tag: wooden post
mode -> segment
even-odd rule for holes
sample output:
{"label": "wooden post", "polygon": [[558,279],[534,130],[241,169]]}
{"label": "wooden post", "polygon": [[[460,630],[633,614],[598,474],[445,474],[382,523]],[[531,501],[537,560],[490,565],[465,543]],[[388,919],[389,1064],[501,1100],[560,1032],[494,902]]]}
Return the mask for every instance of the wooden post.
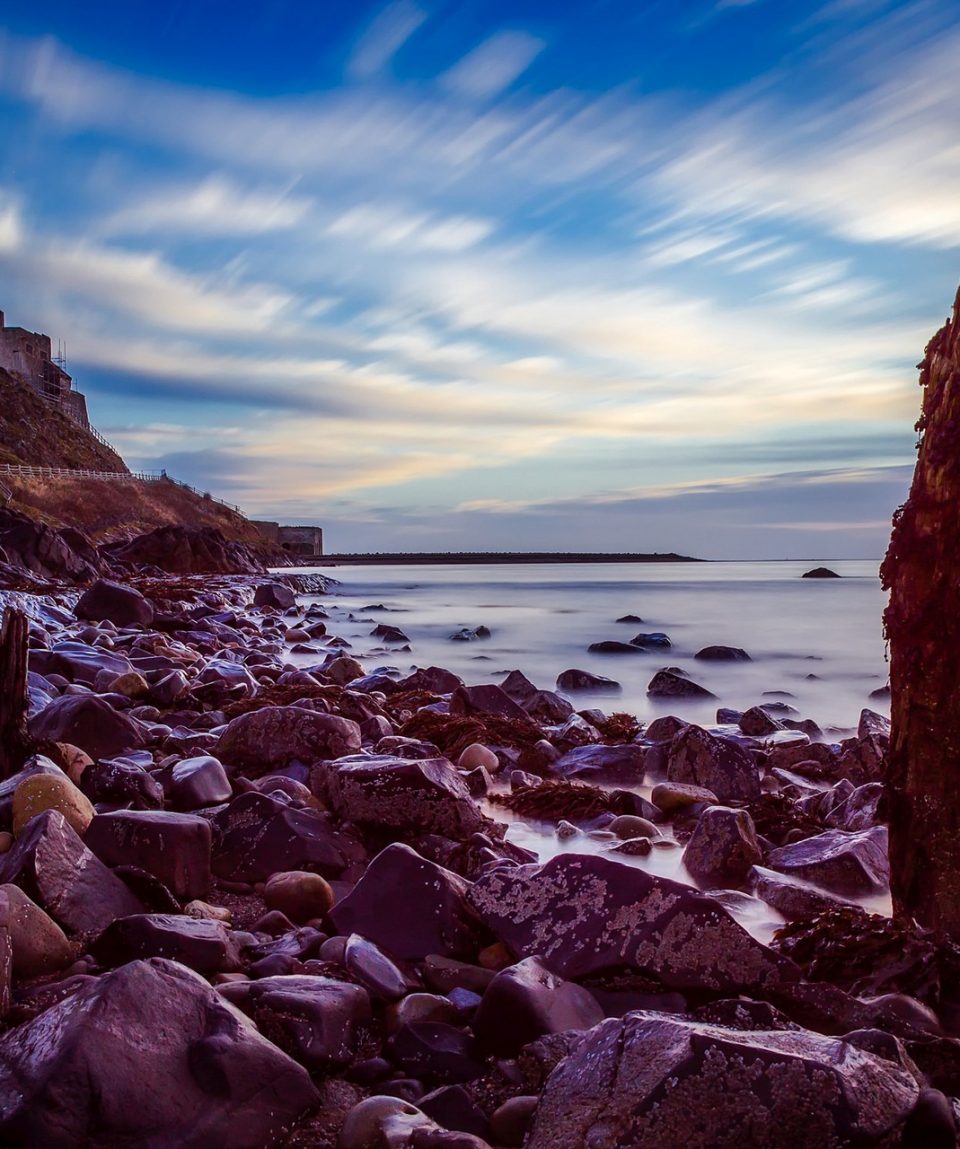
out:
{"label": "wooden post", "polygon": [[28,619],[22,611],[9,608],[4,611],[0,634],[0,778],[7,778],[22,767],[30,751],[30,741],[27,731],[26,717],[27,705],[27,661]]}
{"label": "wooden post", "polygon": [[893,534],[880,575],[891,596],[884,618],[890,652],[892,732],[888,773],[891,881],[895,915],[944,931],[960,942],[960,291],[951,318],[929,343],[920,370],[920,384],[924,388],[918,457],[908,501],[895,515]]}

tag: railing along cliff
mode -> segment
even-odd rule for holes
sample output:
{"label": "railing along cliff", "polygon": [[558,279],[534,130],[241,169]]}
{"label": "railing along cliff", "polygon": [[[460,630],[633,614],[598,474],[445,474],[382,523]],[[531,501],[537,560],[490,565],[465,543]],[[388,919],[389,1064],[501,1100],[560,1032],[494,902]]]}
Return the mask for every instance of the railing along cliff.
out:
{"label": "railing along cliff", "polygon": [[[13,464],[0,464],[0,473],[13,476],[67,479],[81,478],[112,481],[167,482],[189,491],[206,500],[215,502],[239,514],[244,514],[239,506],[213,496],[208,492],[201,491],[189,484],[175,479],[163,472],[116,472],[82,469],[60,468]],[[7,492],[8,499],[12,492]]]}

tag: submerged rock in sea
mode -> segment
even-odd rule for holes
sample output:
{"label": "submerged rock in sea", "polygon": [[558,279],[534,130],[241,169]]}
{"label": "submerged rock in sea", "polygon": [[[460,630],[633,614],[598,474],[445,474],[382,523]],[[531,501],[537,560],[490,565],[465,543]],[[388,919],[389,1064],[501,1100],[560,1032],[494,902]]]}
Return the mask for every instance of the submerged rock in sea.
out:
{"label": "submerged rock in sea", "polygon": [[857,832],[832,830],[777,849],[768,855],[767,864],[772,869],[809,880],[841,893],[850,895],[867,894],[885,889],[889,880],[889,865],[887,857],[887,832],[884,826],[875,826],[868,830]]}
{"label": "submerged rock in sea", "polygon": [[801,577],[805,579],[833,579],[840,578],[840,575],[828,568],[824,567],[817,567],[803,573]]}
{"label": "submerged rock in sea", "polygon": [[672,668],[666,668],[657,672],[648,684],[647,693],[652,697],[685,698],[716,698],[713,693],[689,678],[684,673]]}
{"label": "submerged rock in sea", "polygon": [[655,1145],[662,1149],[714,1149],[721,1146],[755,1145],[770,1149],[820,1149],[828,1145],[854,1145],[876,1149],[894,1145],[919,1096],[919,1086],[895,1041],[879,1056],[861,1043],[797,1029],[747,1032],[641,1010],[620,1020],[608,1020],[585,1036],[547,1081],[526,1149],[621,1149],[625,1146]]}
{"label": "submerged rock in sea", "polygon": [[579,669],[572,668],[564,671],[558,675],[557,684],[558,689],[570,691],[594,691],[619,692],[622,688],[620,683],[614,680]]}
{"label": "submerged rock in sea", "polygon": [[761,794],[759,771],[749,753],[733,740],[712,734],[697,725],[691,725],[676,733],[669,746],[667,765],[667,777],[670,782],[686,783],[710,789],[722,802],[747,802],[759,799]]}

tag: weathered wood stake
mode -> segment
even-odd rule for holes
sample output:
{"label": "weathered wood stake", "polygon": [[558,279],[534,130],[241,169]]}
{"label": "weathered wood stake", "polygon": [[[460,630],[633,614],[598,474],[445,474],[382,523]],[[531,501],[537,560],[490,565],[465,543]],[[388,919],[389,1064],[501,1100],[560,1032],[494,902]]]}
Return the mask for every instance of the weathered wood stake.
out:
{"label": "weathered wood stake", "polygon": [[29,753],[30,745],[26,722],[27,700],[27,677],[28,619],[22,611],[6,608],[0,628],[0,778],[6,778],[20,769]]}
{"label": "weathered wood stake", "polygon": [[891,598],[884,617],[890,652],[892,733],[888,774],[891,880],[895,914],[944,931],[960,941],[960,291],[951,318],[929,343],[920,370],[920,384],[924,388],[918,457],[908,501],[895,515],[891,543],[880,574]]}

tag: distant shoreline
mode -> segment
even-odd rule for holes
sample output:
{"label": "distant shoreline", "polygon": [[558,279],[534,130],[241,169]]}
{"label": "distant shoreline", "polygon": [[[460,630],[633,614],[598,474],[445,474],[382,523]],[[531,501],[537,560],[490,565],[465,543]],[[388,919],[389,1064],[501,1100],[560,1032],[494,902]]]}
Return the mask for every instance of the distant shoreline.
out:
{"label": "distant shoreline", "polygon": [[411,564],[440,565],[472,564],[476,565],[561,563],[570,564],[595,563],[696,563],[710,561],[672,553],[667,554],[562,552],[413,552],[409,553],[361,553],[328,555],[302,562],[298,565],[315,566]]}

